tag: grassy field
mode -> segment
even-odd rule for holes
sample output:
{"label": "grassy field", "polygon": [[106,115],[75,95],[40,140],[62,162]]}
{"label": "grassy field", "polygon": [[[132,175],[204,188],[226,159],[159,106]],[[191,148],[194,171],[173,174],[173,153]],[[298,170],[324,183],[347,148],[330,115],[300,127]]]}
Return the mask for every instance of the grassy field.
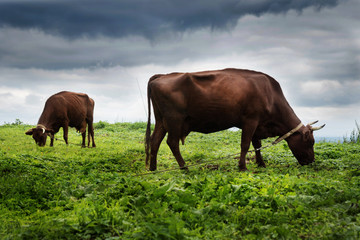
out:
{"label": "grassy field", "polygon": [[[145,175],[144,146],[145,123],[124,123],[110,124],[100,121],[96,125],[95,136],[96,148],[80,148],[81,136],[72,129],[69,134],[69,147],[61,140],[55,141],[54,147],[49,147],[49,139],[46,147],[37,147],[32,138],[23,133],[31,126],[21,125],[0,125],[0,239],[360,239],[360,145],[351,143],[319,143],[315,144],[316,163],[301,168],[284,142],[262,152],[268,168],[257,168],[252,155],[249,156],[248,172],[237,171],[237,160],[227,155],[239,152],[240,131],[225,131],[207,135],[194,133],[190,134],[181,150],[187,165],[223,158],[217,161],[192,167],[187,172],[178,170]],[[164,140],[159,152],[158,170],[174,168],[177,164]],[[56,136],[62,140],[62,130]]]}

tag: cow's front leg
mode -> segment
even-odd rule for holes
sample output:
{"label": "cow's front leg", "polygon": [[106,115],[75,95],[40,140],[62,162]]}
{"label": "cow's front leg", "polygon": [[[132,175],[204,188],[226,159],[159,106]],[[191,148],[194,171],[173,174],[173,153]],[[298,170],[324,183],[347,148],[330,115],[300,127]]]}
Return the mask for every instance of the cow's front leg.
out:
{"label": "cow's front leg", "polygon": [[86,132],[85,130],[82,134],[82,147],[85,148]]}
{"label": "cow's front leg", "polygon": [[50,145],[52,148],[54,141],[54,136],[55,135],[51,134],[49,136],[51,140]]}
{"label": "cow's front leg", "polygon": [[240,172],[241,171],[247,171],[246,162],[246,155],[248,151],[250,144],[250,142],[247,143],[243,141],[241,143],[241,148],[240,159],[238,164]]}
{"label": "cow's front leg", "polygon": [[266,167],[265,162],[263,160],[260,150],[256,151],[256,149],[261,148],[261,140],[257,139],[253,139],[252,142],[255,149],[256,158],[256,162],[259,167]]}
{"label": "cow's front leg", "polygon": [[257,124],[255,121],[251,121],[247,124],[244,125],[247,126],[242,129],[241,144],[241,151],[239,163],[239,170],[241,171],[245,171],[247,170],[246,165],[246,155],[250,146],[251,140],[255,131]]}
{"label": "cow's front leg", "polygon": [[68,124],[65,124],[63,127],[63,137],[66,144],[68,145]]}

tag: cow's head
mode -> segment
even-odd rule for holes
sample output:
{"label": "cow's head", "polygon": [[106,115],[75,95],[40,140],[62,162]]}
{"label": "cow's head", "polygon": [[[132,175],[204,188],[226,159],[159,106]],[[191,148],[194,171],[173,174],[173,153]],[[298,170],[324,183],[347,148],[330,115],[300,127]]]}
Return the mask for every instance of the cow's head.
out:
{"label": "cow's head", "polygon": [[35,128],[33,128],[29,130],[24,134],[28,135],[32,135],[32,136],[35,141],[37,145],[41,146],[45,146],[48,134],[54,134],[54,131],[52,130],[47,129],[43,126],[39,125]]}
{"label": "cow's head", "polygon": [[315,142],[313,134],[313,131],[319,130],[325,126],[325,124],[320,127],[313,127],[311,126],[317,122],[318,121],[316,121],[300,128],[299,130],[292,135],[286,139],[291,150],[295,157],[301,165],[306,165],[311,163],[314,162],[314,149],[313,147]]}

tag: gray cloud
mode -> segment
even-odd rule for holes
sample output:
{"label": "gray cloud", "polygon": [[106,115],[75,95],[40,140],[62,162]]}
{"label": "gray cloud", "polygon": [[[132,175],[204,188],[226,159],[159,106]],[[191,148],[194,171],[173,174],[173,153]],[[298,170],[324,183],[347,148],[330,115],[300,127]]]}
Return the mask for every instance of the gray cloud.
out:
{"label": "gray cloud", "polygon": [[360,103],[360,82],[359,80],[351,82],[344,82],[332,80],[322,80],[318,81],[309,81],[299,82],[295,84],[298,88],[292,90],[293,93],[295,93],[295,101],[298,106],[311,106],[315,107],[324,106],[340,107],[344,106],[355,105]]}
{"label": "gray cloud", "polygon": [[[250,14],[258,16],[268,13],[278,14],[294,10],[299,12],[311,7],[317,9],[336,6],[338,2],[334,0],[329,1],[315,0],[259,0],[255,1],[229,0],[219,0],[213,1],[199,0],[190,2],[157,0],[151,1],[144,0],[100,1],[90,0],[70,1],[66,0],[8,1],[0,1],[0,39],[0,65],[4,67],[56,69],[63,69],[96,67],[131,66],[151,63],[160,64],[171,64],[187,58],[203,58],[217,56],[227,51],[242,52],[256,49],[261,50],[269,45],[262,39],[266,38],[275,45],[289,40],[289,34],[299,35],[282,23],[274,29],[274,22],[257,21],[243,22],[239,18],[245,18]],[[229,29],[233,30],[217,32],[228,37],[224,40],[230,43],[231,50],[228,45],[220,46],[218,37],[212,38],[210,29]],[[232,40],[228,40],[233,37],[229,33],[235,30],[242,32]],[[262,40],[259,44],[253,40],[253,36],[257,36]],[[280,29],[285,29],[284,36],[276,32]],[[204,37],[198,35],[198,31],[205,31]],[[181,36],[173,33],[182,32]],[[197,38],[190,37],[195,34]]]}
{"label": "gray cloud", "polygon": [[182,32],[207,27],[218,29],[233,27],[239,18],[249,14],[259,16],[268,13],[279,14],[294,10],[300,12],[307,8],[312,7],[319,10],[325,7],[333,7],[338,4],[338,0],[259,0],[255,1],[239,0],[217,0],[213,1],[203,0],[188,1],[176,0],[171,1],[165,0],[123,0],[119,1],[109,0],[81,0],[77,1],[69,0],[37,0],[35,1],[0,1],[0,26],[12,27],[23,29],[37,29],[53,35],[60,35],[70,39],[104,36],[115,38],[133,35],[140,35],[150,39],[156,39],[159,34],[170,32]]}

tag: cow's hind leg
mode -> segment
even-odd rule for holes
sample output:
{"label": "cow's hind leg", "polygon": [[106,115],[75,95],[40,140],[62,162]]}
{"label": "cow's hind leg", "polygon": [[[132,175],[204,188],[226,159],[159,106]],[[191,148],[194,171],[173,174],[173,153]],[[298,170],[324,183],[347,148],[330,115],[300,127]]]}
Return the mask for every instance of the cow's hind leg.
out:
{"label": "cow's hind leg", "polygon": [[[256,158],[256,163],[257,163],[259,167],[266,167],[265,162],[263,160],[260,150],[256,151],[255,150]],[[257,139],[253,139],[252,142],[255,149],[261,148],[261,140]]]}
{"label": "cow's hind leg", "polygon": [[157,156],[158,150],[162,141],[166,134],[166,130],[165,130],[162,122],[160,121],[156,121],[154,130],[151,136],[150,141],[150,165],[149,170],[153,171],[156,170],[157,166]]}
{"label": "cow's hind leg", "polygon": [[180,138],[178,135],[174,135],[169,132],[167,140],[167,143],[176,159],[178,163],[180,168],[183,169],[187,169],[187,167],[185,167],[185,162],[182,157],[180,152],[179,145]]}
{"label": "cow's hind leg", "polygon": [[[168,131],[168,134],[167,143],[171,150],[178,163],[180,168],[183,169],[187,169],[187,167],[185,167],[185,162],[182,157],[180,151],[179,146],[179,142],[181,138],[181,124],[179,124],[179,121],[167,121],[169,133]],[[176,118],[179,119],[181,118]]]}
{"label": "cow's hind leg", "polygon": [[90,138],[91,136],[92,143],[92,147],[96,147],[96,145],[94,141],[94,130],[93,123],[94,122],[90,121],[88,123],[88,148],[90,145]]}

